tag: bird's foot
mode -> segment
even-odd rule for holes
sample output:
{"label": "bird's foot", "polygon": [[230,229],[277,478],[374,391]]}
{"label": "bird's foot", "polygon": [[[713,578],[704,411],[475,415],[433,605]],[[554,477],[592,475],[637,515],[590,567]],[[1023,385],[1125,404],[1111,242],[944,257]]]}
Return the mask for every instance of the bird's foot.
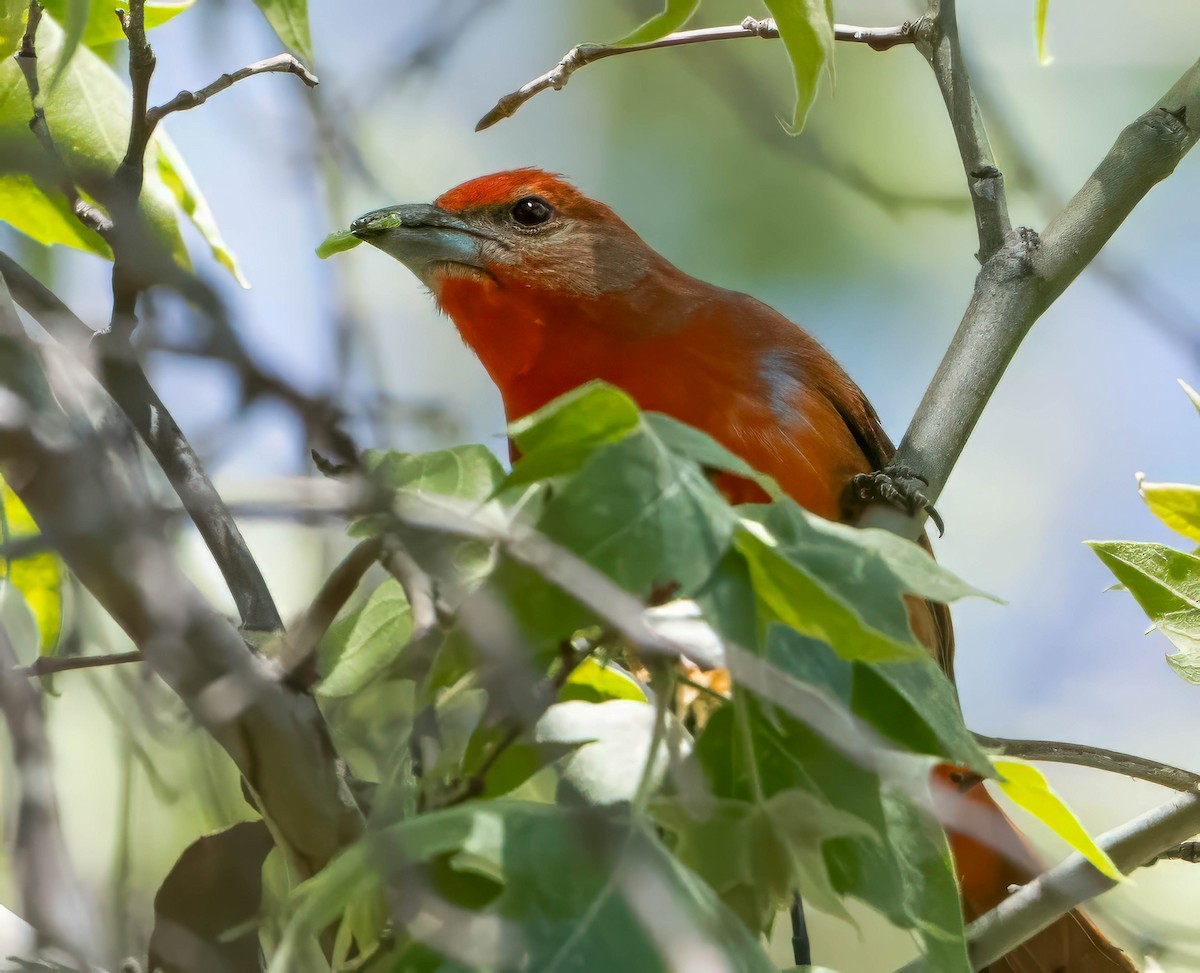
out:
{"label": "bird's foot", "polygon": [[919,485],[926,485],[928,480],[910,468],[900,465],[889,465],[882,470],[854,475],[849,484],[850,499],[857,506],[880,502],[890,504],[912,515],[923,509],[938,529],[939,537],[944,534],[944,523],[937,511],[920,490]]}

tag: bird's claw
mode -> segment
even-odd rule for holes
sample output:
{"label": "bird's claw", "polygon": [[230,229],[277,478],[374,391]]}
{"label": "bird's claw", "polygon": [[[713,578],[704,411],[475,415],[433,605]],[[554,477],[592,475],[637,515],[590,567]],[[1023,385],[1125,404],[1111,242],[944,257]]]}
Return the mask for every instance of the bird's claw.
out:
{"label": "bird's claw", "polygon": [[944,522],[935,508],[914,483],[927,485],[928,481],[916,471],[901,465],[889,465],[882,470],[854,475],[849,484],[851,496],[857,504],[862,505],[878,502],[890,504],[910,514],[923,510],[938,529],[939,538],[944,534]]}

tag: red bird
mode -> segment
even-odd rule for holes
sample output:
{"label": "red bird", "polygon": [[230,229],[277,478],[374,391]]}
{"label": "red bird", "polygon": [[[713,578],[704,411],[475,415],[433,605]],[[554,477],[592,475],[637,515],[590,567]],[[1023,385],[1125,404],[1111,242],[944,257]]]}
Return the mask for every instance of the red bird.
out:
{"label": "red bird", "polygon": [[[872,406],[854,382],[812,336],[755,298],[702,282],[681,271],[643,242],[608,206],[587,197],[557,176],[529,168],[481,177],[450,190],[430,205],[404,205],[368,213],[353,223],[353,233],[401,261],[427,286],[499,387],[510,423],[580,385],[599,378],[627,391],[644,410],[662,412],[702,430],[776,482],[802,506],[828,519],[850,521],[859,512],[850,485],[858,475],[885,468],[895,452]],[[988,911],[1040,871],[1012,825],[977,782],[965,795],[987,823],[988,842],[950,834],[968,920]],[[992,966],[991,973],[1132,973],[1135,967],[1078,912],[1073,912]],[[914,630],[952,678],[953,636],[945,606],[914,602],[910,609]],[[729,477],[720,484],[732,503],[765,499],[755,484]]]}

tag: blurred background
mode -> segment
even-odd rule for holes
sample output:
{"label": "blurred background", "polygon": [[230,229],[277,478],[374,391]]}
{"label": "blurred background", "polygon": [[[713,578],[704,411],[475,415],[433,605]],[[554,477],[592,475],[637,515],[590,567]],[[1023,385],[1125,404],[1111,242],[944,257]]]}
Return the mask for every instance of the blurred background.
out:
{"label": "blurred background", "polygon": [[[312,248],[364,211],[399,201],[426,201],[473,175],[530,164],[562,173],[611,206],[653,246],[690,274],[758,296],[817,334],[869,395],[898,441],[965,309],[977,268],[975,231],[954,141],[932,74],[914,50],[837,46],[836,83],[825,87],[800,138],[783,132],[792,107],[790,73],[780,43],[750,40],[614,58],[581,70],[563,92],[539,95],[513,118],[477,135],[473,124],[500,96],[550,68],[572,44],[621,36],[660,6],[655,0],[547,3],[543,0],[310,0],[319,89],[312,93],[287,76],[256,78],[167,123],[253,286],[243,292],[189,236],[200,271],[223,292],[243,339],[267,370],[340,406],[359,445],[421,450],[475,440],[505,454],[501,401],[483,371],[416,281],[398,263],[367,247],[320,262]],[[948,526],[937,556],[956,573],[1008,603],[965,603],[956,610],[959,690],[969,726],[990,735],[1073,740],[1140,754],[1200,771],[1200,694],[1167,667],[1161,636],[1143,637],[1145,617],[1081,542],[1087,539],[1154,539],[1181,546],[1142,506],[1133,477],[1200,482],[1200,420],[1175,381],[1200,385],[1200,292],[1196,284],[1200,159],[1194,153],[1138,207],[1099,259],[1036,326],[987,409],[938,506]],[[1121,128],[1154,103],[1200,52],[1200,6],[1193,0],[1156,0],[1135,10],[1119,0],[1054,0],[1049,9],[1049,64],[1037,63],[1032,4],[961,4],[962,39],[1005,179],[1014,222],[1039,228],[1100,160]],[[224,759],[181,720],[163,720],[164,695],[129,671],[62,674],[50,712],[68,838],[77,863],[111,910],[118,951],[144,942],[150,897],[172,860],[198,832],[248,815]],[[313,474],[301,421],[275,401],[243,407],[232,375],[215,363],[154,352],[150,376],[229,499],[270,496],[276,478]],[[158,56],[153,102],[280,50],[251,3],[201,0],[151,36]],[[1148,944],[1164,941],[1163,967],[1200,970],[1200,866],[1169,862],[1145,871],[1105,900],[1106,915]],[[286,618],[302,610],[340,549],[337,536],[300,525],[246,525]],[[95,257],[40,247],[0,227],[0,246],[50,283],[95,327],[109,317],[109,266]],[[1095,833],[1168,798],[1152,785],[1055,765],[1046,771]],[[812,917],[816,961],[844,971],[887,970],[913,949],[904,936]],[[890,26],[920,12],[904,0],[837,0],[838,22]],[[736,0],[706,0],[694,25],[733,23],[766,11]],[[200,542],[182,534],[195,573],[217,600],[224,594]],[[83,617],[80,630],[94,652],[123,646],[97,617]],[[187,313],[164,299],[157,308],[165,327],[187,327]]]}

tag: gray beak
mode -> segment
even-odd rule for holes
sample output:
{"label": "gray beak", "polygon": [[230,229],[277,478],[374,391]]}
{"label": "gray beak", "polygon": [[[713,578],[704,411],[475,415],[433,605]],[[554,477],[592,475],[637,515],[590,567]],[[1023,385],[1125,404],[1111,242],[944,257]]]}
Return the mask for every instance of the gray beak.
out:
{"label": "gray beak", "polygon": [[425,204],[402,204],[370,212],[356,219],[350,227],[353,235],[397,259],[423,280],[432,265],[448,263],[479,267],[484,265],[482,246],[486,238],[484,234],[453,214],[436,206]]}

